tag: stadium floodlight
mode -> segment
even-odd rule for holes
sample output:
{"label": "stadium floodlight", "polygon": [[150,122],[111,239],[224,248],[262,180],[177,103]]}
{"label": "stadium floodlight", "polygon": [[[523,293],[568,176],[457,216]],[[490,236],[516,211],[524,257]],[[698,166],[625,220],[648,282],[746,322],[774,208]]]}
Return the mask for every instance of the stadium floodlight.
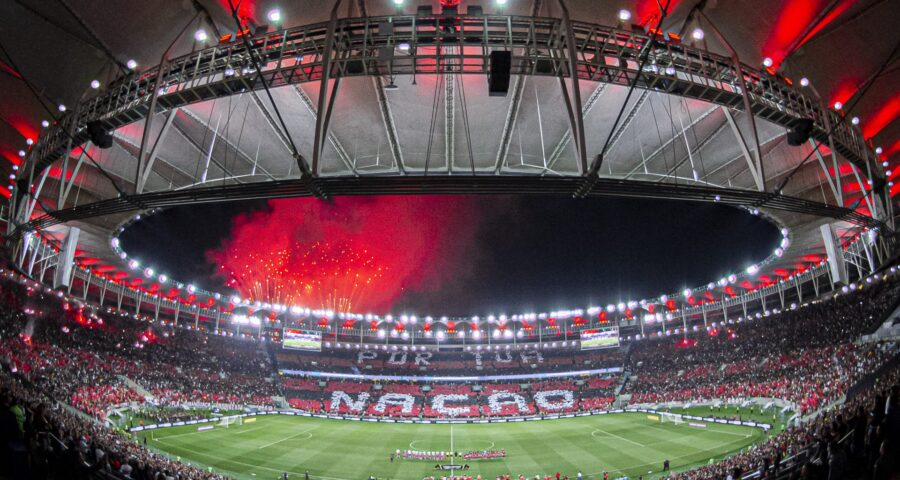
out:
{"label": "stadium floodlight", "polygon": [[127,68],[131,70],[135,70],[138,64],[137,63],[134,59],[129,59],[126,63]]}
{"label": "stadium floodlight", "polygon": [[49,121],[45,120],[43,120],[42,119],[41,124],[43,128],[48,128],[50,125]]}
{"label": "stadium floodlight", "polygon": [[843,107],[843,103],[839,101],[837,101],[833,103],[834,110],[841,110]]}
{"label": "stadium floodlight", "polygon": [[759,267],[756,265],[752,265],[748,267],[747,267],[746,271],[749,275],[753,275],[757,273],[759,271]]}
{"label": "stadium floodlight", "polygon": [[626,310],[626,304],[623,302],[619,302],[616,307],[619,312],[624,312],[625,308]]}
{"label": "stadium floodlight", "polygon": [[693,293],[691,289],[690,288],[686,288],[683,292],[684,297],[690,297],[692,294]]}
{"label": "stadium floodlight", "polygon": [[774,62],[772,58],[770,57],[765,57],[762,62],[763,66],[767,68],[771,68],[773,66]]}
{"label": "stadium floodlight", "polygon": [[704,39],[705,35],[705,33],[703,29],[698,27],[693,29],[691,33],[691,37],[695,40],[699,41]]}
{"label": "stadium floodlight", "polygon": [[139,261],[135,259],[131,259],[128,263],[128,265],[131,270],[135,270],[140,266],[140,262]]}
{"label": "stadium floodlight", "polygon": [[267,15],[267,19],[271,22],[275,24],[280,23],[282,19],[282,15],[280,9],[275,8],[268,11]]}
{"label": "stadium floodlight", "polygon": [[155,273],[153,269],[149,267],[148,267],[144,269],[144,276],[148,278],[152,277],[154,274]]}
{"label": "stadium floodlight", "polygon": [[804,87],[808,87],[810,83],[809,79],[806,77],[802,77],[800,80],[800,85]]}
{"label": "stadium floodlight", "polygon": [[61,103],[61,104],[58,105],[58,110],[61,112],[65,112],[67,108],[66,107],[65,105]]}
{"label": "stadium floodlight", "polygon": [[207,32],[203,29],[199,29],[195,32],[194,37],[197,42],[203,43],[207,41],[208,40],[208,36]]}
{"label": "stadium floodlight", "polygon": [[620,22],[626,22],[629,21],[632,17],[632,12],[626,9],[620,9],[618,12],[617,16]]}
{"label": "stadium floodlight", "polygon": [[883,153],[883,149],[881,146],[877,146],[875,149],[875,153],[878,155],[880,155]]}

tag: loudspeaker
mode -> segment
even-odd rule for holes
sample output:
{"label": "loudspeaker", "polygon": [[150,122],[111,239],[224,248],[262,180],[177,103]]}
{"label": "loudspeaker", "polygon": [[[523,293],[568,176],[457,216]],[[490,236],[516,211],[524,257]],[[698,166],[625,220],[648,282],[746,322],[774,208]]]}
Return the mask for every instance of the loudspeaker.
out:
{"label": "loudspeaker", "polygon": [[511,72],[511,51],[492,51],[490,55],[489,82],[489,96],[506,96],[508,92],[509,88]]}
{"label": "loudspeaker", "polygon": [[92,143],[102,149],[106,149],[112,147],[113,143],[113,137],[111,133],[105,129],[99,121],[92,121],[87,124],[87,128],[90,139]]}
{"label": "loudspeaker", "polygon": [[787,135],[788,144],[792,146],[799,146],[805,143],[809,138],[812,132],[813,126],[813,121],[810,119],[800,119],[795,126],[790,129]]}
{"label": "loudspeaker", "polygon": [[349,60],[345,65],[346,73],[356,75],[361,74],[365,71],[364,64],[362,60]]}

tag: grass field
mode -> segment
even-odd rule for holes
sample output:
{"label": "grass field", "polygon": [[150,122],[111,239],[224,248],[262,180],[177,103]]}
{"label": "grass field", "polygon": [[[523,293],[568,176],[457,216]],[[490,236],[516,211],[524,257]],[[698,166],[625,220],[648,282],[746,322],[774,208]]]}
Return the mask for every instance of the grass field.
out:
{"label": "grass field", "polygon": [[150,446],[186,462],[240,479],[280,479],[281,472],[288,472],[292,479],[302,479],[306,470],[313,479],[336,480],[359,480],[374,476],[379,479],[418,479],[434,474],[435,461],[389,460],[390,452],[409,449],[425,451],[507,450],[506,459],[470,461],[468,474],[490,479],[501,473],[531,476],[559,471],[573,479],[579,470],[588,478],[601,478],[606,470],[611,477],[656,478],[664,459],[670,459],[672,469],[678,470],[705,463],[711,458],[720,459],[764,438],[762,430],[747,427],[713,424],[700,428],[648,420],[646,414],[624,413],[544,421],[492,424],[388,424],[287,416],[260,416],[253,423],[198,432],[196,425],[141,432],[141,438],[146,435]]}

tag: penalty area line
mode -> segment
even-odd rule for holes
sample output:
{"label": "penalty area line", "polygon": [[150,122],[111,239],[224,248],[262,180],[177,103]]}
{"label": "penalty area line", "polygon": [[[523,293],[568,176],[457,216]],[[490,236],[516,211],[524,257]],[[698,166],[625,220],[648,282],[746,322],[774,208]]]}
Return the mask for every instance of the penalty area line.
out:
{"label": "penalty area line", "polygon": [[639,443],[612,433],[599,428],[587,426],[594,429],[591,433],[591,436],[596,438],[595,432],[599,432],[605,434],[609,436],[614,437],[642,448],[646,448],[646,445]]}

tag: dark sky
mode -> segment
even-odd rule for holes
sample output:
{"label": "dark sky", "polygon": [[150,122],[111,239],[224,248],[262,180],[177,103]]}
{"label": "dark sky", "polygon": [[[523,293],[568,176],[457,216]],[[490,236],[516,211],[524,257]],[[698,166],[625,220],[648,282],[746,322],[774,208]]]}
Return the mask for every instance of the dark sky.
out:
{"label": "dark sky", "polygon": [[[575,199],[560,197],[478,197],[466,200],[475,229],[474,242],[452,260],[466,268],[436,291],[403,293],[394,304],[393,312],[442,315],[500,314],[575,308],[649,298],[704,284],[739,271],[771,254],[781,237],[777,229],[763,219],[727,206],[656,200],[614,199]],[[178,280],[225,292],[204,252],[218,247],[230,234],[233,218],[238,214],[267,208],[265,202],[177,207],[143,220],[122,234],[123,248],[133,256]]]}

